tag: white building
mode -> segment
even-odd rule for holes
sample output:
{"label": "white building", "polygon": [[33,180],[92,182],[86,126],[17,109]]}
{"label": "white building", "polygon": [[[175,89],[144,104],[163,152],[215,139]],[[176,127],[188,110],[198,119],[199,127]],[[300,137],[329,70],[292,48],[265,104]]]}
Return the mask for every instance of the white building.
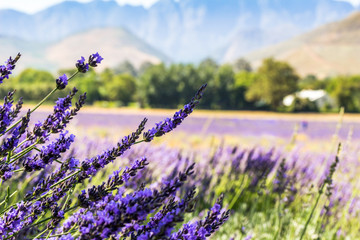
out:
{"label": "white building", "polygon": [[320,109],[325,108],[323,107],[329,106],[333,107],[337,105],[335,101],[326,91],[322,90],[303,90],[301,91],[291,95],[286,96],[283,100],[283,104],[286,106],[290,106],[293,102],[295,99],[295,97],[301,99],[307,99],[312,102],[316,102],[315,103],[319,110]]}

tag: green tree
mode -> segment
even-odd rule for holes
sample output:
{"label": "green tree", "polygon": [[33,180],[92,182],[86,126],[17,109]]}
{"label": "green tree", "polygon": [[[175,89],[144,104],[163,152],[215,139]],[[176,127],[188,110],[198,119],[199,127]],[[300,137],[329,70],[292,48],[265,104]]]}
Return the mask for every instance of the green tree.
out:
{"label": "green tree", "polygon": [[299,78],[292,67],[288,63],[274,60],[273,58],[269,58],[264,60],[262,64],[258,70],[258,77],[250,87],[246,94],[246,98],[251,101],[261,101],[270,106],[271,109],[275,110],[281,106],[284,97],[295,92],[297,90],[297,86]]}
{"label": "green tree", "polygon": [[[79,91],[82,95],[85,91],[87,94],[87,100],[86,102],[90,104],[96,101],[102,100],[101,97],[99,90],[101,85],[102,85],[105,80],[101,79],[97,73],[91,68],[90,68],[88,72],[86,74],[78,73],[76,77],[69,81],[69,85],[68,87],[69,89],[76,86],[76,87]],[[77,70],[74,69],[70,69],[66,70],[62,70],[60,74],[66,73],[69,77],[70,76]],[[104,79],[106,79],[105,76]]]}
{"label": "green tree", "polygon": [[164,64],[158,64],[160,65],[155,65],[148,68],[143,75],[140,76],[138,83],[138,100],[141,106],[145,106],[165,108],[175,108],[179,105],[180,94],[177,89],[178,89],[178,83],[177,78],[173,77],[169,73],[169,71]]}
{"label": "green tree", "polygon": [[217,95],[217,89],[215,80],[215,76],[217,71],[219,67],[218,64],[212,59],[208,58],[204,60],[203,60],[198,66],[197,70],[200,84],[204,84],[207,83],[206,95],[205,93],[202,100],[201,106],[205,108],[214,108],[218,107],[216,102],[218,97],[214,97]]}
{"label": "green tree", "polygon": [[128,73],[123,74],[119,74],[115,75],[106,71],[101,74],[102,84],[100,90],[101,95],[103,99],[110,101],[120,101],[122,104],[127,105],[134,99],[136,88],[136,79]]}
{"label": "green tree", "polygon": [[213,100],[212,108],[221,109],[229,109],[233,108],[236,103],[235,97],[233,93],[235,80],[234,75],[234,73],[231,65],[227,64],[220,66],[217,72],[216,73],[214,82],[215,87],[216,95],[213,96]]}
{"label": "green tree", "polygon": [[234,97],[235,101],[234,106],[237,109],[253,109],[254,107],[254,102],[246,99],[246,93],[252,84],[255,82],[258,75],[257,73],[251,72],[242,71],[235,74],[235,80],[233,92]]}
{"label": "green tree", "polygon": [[356,112],[360,111],[360,76],[340,76],[330,79],[330,80],[326,90],[334,97],[340,107],[344,107],[346,112]]}
{"label": "green tree", "polygon": [[[36,101],[40,100],[49,93],[52,89],[56,87],[55,79],[52,74],[46,71],[40,70],[30,69],[30,68],[22,71],[16,78],[12,80],[13,82],[13,86],[17,91],[17,95],[22,96],[24,100]],[[54,94],[50,100],[54,100],[55,96]]]}

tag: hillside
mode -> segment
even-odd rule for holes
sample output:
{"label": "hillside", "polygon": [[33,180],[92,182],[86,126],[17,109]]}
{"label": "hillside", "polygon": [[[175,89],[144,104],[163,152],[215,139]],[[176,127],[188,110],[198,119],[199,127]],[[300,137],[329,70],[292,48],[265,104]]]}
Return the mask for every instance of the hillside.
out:
{"label": "hillside", "polygon": [[273,57],[280,60],[284,60],[290,63],[297,71],[301,75],[313,74],[318,76],[323,77],[341,74],[360,74],[360,21],[360,12],[355,12],[343,20],[325,25],[307,33],[299,36],[287,41],[253,52],[245,56],[255,67],[260,65],[262,59],[268,57]]}
{"label": "hillside", "polygon": [[92,53],[99,52],[106,60],[99,67],[100,70],[106,67],[113,67],[121,63],[126,60],[132,63],[135,67],[139,67],[144,62],[150,62],[155,64],[161,62],[170,62],[169,58],[146,43],[128,31],[122,28],[102,28],[82,32],[65,38],[59,41],[49,43],[45,43],[33,41],[27,41],[12,37],[0,37],[0,51],[4,61],[10,56],[15,56],[17,52],[21,52],[23,56],[21,61],[17,65],[17,72],[25,68],[29,67],[54,71],[63,68],[72,68],[79,57],[82,56],[86,57]]}
{"label": "hillside", "polygon": [[[121,28],[102,28],[88,31],[71,36],[48,47],[46,53],[46,58],[59,67],[64,68],[73,67],[76,60],[82,55],[87,56],[95,52],[99,52],[106,60],[98,68],[113,67],[126,60],[130,62],[137,68],[144,62],[150,62],[154,64],[162,62],[169,62],[169,58],[156,50],[132,34],[128,31]],[[69,52],[65,50],[69,48]]]}

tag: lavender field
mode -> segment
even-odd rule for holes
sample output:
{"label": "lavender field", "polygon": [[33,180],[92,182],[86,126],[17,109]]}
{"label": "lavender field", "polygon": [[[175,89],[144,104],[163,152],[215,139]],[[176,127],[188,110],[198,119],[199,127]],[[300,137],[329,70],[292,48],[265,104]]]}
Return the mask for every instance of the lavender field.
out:
{"label": "lavender field", "polygon": [[[54,89],[35,106],[24,106],[21,98],[15,102],[15,91],[10,91],[4,98],[4,102],[0,109],[1,160],[0,165],[1,190],[0,195],[0,240],[31,239],[70,240],[131,239],[255,239],[359,239],[360,187],[357,177],[360,167],[359,156],[360,152],[358,116],[344,114],[343,109],[337,115],[296,115],[214,111],[197,111],[196,107],[200,104],[208,85],[203,84],[180,110],[144,110],[137,112],[127,109],[83,109],[86,99],[86,93],[79,94],[76,88],[56,100],[53,109],[42,105],[53,93],[63,91],[72,77],[96,67],[104,59],[96,52],[86,60],[83,56],[76,64],[77,70],[72,76],[62,75],[54,81]],[[7,80],[20,57],[20,53],[0,67],[0,81]]]}
{"label": "lavender field", "polygon": [[360,239],[360,60],[360,0],[80,0],[13,0],[0,2],[0,152],[0,240],[351,240]]}
{"label": "lavender field", "polygon": [[[156,187],[163,181],[170,181],[178,172],[195,163],[195,174],[184,186],[180,193],[184,194],[195,186],[197,190],[197,211],[184,218],[190,219],[198,215],[202,216],[221,194],[224,193],[224,207],[232,210],[228,221],[212,239],[355,239],[360,237],[357,219],[360,213],[359,183],[357,179],[360,163],[359,159],[360,147],[358,143],[360,123],[357,115],[340,114],[324,115],[298,115],[248,114],[220,112],[216,114],[200,111],[195,112],[170,134],[150,144],[138,144],[125,153],[120,159],[104,169],[100,175],[93,178],[82,186],[101,184],[105,177],[117,168],[133,164],[137,159],[146,156],[150,164],[130,182],[124,186],[134,190],[143,183]],[[70,153],[80,159],[86,159],[116,143],[119,133],[123,134],[129,133],[146,115],[150,126],[170,116],[170,111],[136,111],[105,109],[95,112],[90,108],[79,114],[76,119],[69,127],[77,136],[74,149]],[[47,112],[40,111],[34,116],[34,120],[44,118]]]}
{"label": "lavender field", "polygon": [[[224,111],[202,111],[200,110],[192,115],[192,117],[182,124],[172,135],[185,134],[189,136],[199,136],[234,137],[251,138],[290,139],[295,132],[301,137],[311,141],[330,139],[336,133],[340,139],[346,140],[350,133],[353,139],[360,139],[360,115],[354,114],[346,114],[343,117],[338,114],[282,114],[238,112],[231,113]],[[147,116],[149,124],[154,124],[171,115],[171,110],[158,110],[98,109],[88,108],[79,113],[79,114],[71,125],[75,128],[94,129],[102,129],[109,134],[117,134],[114,129],[123,133],[135,128],[140,121]],[[34,114],[32,121],[35,122],[43,118],[49,114],[50,110],[42,110]]]}

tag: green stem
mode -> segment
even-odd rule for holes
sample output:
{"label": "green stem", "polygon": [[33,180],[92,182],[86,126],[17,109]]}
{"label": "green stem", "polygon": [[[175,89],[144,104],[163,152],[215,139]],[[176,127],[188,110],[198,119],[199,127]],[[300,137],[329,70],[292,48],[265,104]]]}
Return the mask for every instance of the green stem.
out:
{"label": "green stem", "polygon": [[[10,198],[16,194],[17,192],[17,190],[16,190],[8,197]],[[6,200],[2,200],[4,201],[0,202],[0,206],[4,204],[5,202],[6,204]]]}
{"label": "green stem", "polygon": [[32,239],[37,239],[38,238],[45,233],[47,233],[45,232],[49,229],[47,227],[43,232],[39,233],[35,238]]}
{"label": "green stem", "polygon": [[[32,113],[40,107],[50,96],[58,90],[57,86],[56,88],[55,88],[46,96],[32,109],[31,108],[30,113]],[[4,134],[8,132],[18,125],[22,120],[22,118],[20,118],[20,119],[10,126],[4,133]],[[74,77],[80,72],[78,71],[76,71],[73,75],[68,78],[68,81],[72,79]]]}
{"label": "green stem", "polygon": [[65,181],[81,172],[81,170],[80,170],[78,171],[77,171],[70,175],[58,182],[53,184],[53,185],[50,186],[50,188],[52,188],[60,184]]}
{"label": "green stem", "polygon": [[47,236],[46,239],[50,239],[49,238],[51,234],[51,231],[50,231]]}
{"label": "green stem", "polygon": [[134,145],[145,141],[146,140],[141,140],[136,142],[135,141]]}
{"label": "green stem", "polygon": [[243,174],[242,177],[242,179],[239,187],[236,193],[236,194],[232,200],[228,208],[228,209],[232,209],[235,204],[240,197],[243,191],[242,186],[244,182],[245,176],[245,174]]}
{"label": "green stem", "polygon": [[324,183],[321,188],[318,195],[315,203],[305,225],[299,240],[302,240],[306,232],[308,226],[311,220],[311,218],[312,218],[316,208],[319,202],[321,196],[323,192],[324,188],[326,184]]}
{"label": "green stem", "polygon": [[31,145],[21,152],[13,156],[11,161],[8,163],[10,164],[14,162],[22,157],[34,149],[34,148],[38,143],[38,141],[35,142],[35,143]]}
{"label": "green stem", "polygon": [[[30,228],[36,226],[45,222],[53,218],[51,217],[53,216],[46,218],[40,221],[35,223],[28,227],[26,228]],[[78,205],[76,205],[64,211],[64,213],[66,213],[77,208],[78,207],[80,206]]]}
{"label": "green stem", "polygon": [[[50,188],[52,188],[60,184],[65,181],[74,176],[80,172],[82,171],[80,170],[81,171],[74,172],[74,173],[70,175],[58,182],[50,186]],[[51,190],[44,195],[37,198],[32,201],[35,202],[39,200],[52,194],[54,192]]]}
{"label": "green stem", "polygon": [[278,227],[275,237],[274,235],[274,240],[276,240],[277,239],[279,234],[281,230],[281,224],[282,226],[281,219],[281,207],[280,209],[281,205],[281,194],[279,194],[279,199],[277,211],[278,219]]}
{"label": "green stem", "polygon": [[25,168],[20,168],[22,169],[18,169],[14,171],[12,172],[14,173],[21,172],[25,170]]}
{"label": "green stem", "polygon": [[59,237],[65,235],[73,233],[74,233],[78,230],[69,230],[69,231],[64,233],[56,234],[49,236],[51,238],[55,237]]}

